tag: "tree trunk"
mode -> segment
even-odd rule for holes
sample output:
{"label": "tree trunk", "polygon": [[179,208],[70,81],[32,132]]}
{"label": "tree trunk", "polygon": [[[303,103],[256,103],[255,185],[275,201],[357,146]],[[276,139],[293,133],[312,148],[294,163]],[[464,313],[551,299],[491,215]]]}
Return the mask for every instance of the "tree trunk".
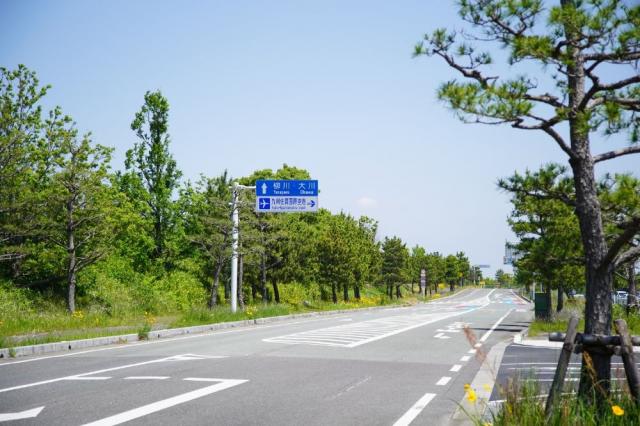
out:
{"label": "tree trunk", "polygon": [[[584,140],[578,149],[585,150],[580,159],[570,161],[573,171],[576,190],[576,212],[578,216],[585,255],[586,285],[585,334],[591,334],[610,335],[612,323],[612,306],[611,293],[613,278],[613,267],[611,263],[603,264],[608,248],[605,240],[601,216],[601,209],[597,195],[596,184],[593,167],[593,160],[588,150],[588,140]],[[602,401],[609,395],[611,374],[611,354],[591,352],[589,356],[593,362],[596,377],[592,378],[587,368],[588,362],[584,354],[580,387],[580,394],[584,396],[592,394],[592,389],[604,394],[596,400]],[[577,132],[572,126],[571,132]]]}
{"label": "tree trunk", "polygon": [[214,271],[214,276],[209,302],[209,309],[211,309],[217,305],[218,300],[218,296],[219,278],[221,273],[222,267],[222,261],[220,258],[217,263],[216,267]]}
{"label": "tree trunk", "polygon": [[343,300],[346,302],[350,301],[349,300],[348,284],[347,286],[346,282],[344,285],[343,283]]}
{"label": "tree trunk", "polygon": [[628,266],[628,291],[627,306],[631,306],[635,305],[637,301],[636,294],[636,288],[635,265],[635,261],[632,261]]}
{"label": "tree trunk", "polygon": [[239,262],[238,269],[238,278],[237,293],[237,297],[238,303],[241,309],[244,309],[245,303],[244,305],[243,286],[243,255],[239,253],[238,258]]}
{"label": "tree trunk", "polygon": [[548,281],[545,287],[545,291],[547,302],[548,309],[547,316],[547,320],[551,320],[552,308],[552,290],[551,285]]}
{"label": "tree trunk", "polygon": [[411,285],[411,293],[414,294],[414,283],[412,280]]}
{"label": "tree trunk", "polygon": [[332,300],[334,304],[338,302],[336,288],[336,284],[334,283],[331,284],[332,292]]}
{"label": "tree trunk", "polygon": [[67,240],[67,251],[68,259],[67,276],[68,292],[67,297],[68,307],[68,311],[73,314],[75,310],[76,274],[77,274],[77,261],[74,228],[73,216],[74,208],[72,201],[67,201],[67,224],[66,228]]}
{"label": "tree trunk", "polygon": [[[569,131],[572,156],[568,161],[572,169],[575,191],[575,211],[579,221],[582,243],[584,249],[586,282],[585,334],[593,334],[610,335],[612,322],[611,285],[613,281],[613,266],[611,262],[604,263],[608,249],[604,233],[594,171],[594,162],[591,153],[587,127],[581,114],[581,107],[585,94],[585,63],[577,40],[581,36],[572,24],[565,23],[564,30],[567,41],[567,53],[570,60],[567,64],[567,79]],[[588,400],[595,390],[602,395],[595,399],[604,404],[609,395],[611,372],[611,354],[584,352],[579,392],[582,397]],[[561,7],[566,8],[575,7],[574,0],[561,0]],[[596,377],[590,375],[587,367],[589,360],[593,361]]]}
{"label": "tree trunk", "polygon": [[564,305],[564,295],[563,286],[560,284],[558,284],[557,293],[557,304],[556,311],[560,313],[563,309]]}
{"label": "tree trunk", "polygon": [[324,285],[320,284],[319,286],[320,292],[320,296],[322,301],[327,301],[328,299],[328,297],[326,289]]}
{"label": "tree trunk", "polygon": [[354,298],[358,300],[360,300],[360,289],[358,285],[355,285],[354,288]]}
{"label": "tree trunk", "polygon": [[266,264],[266,257],[264,253],[261,256],[261,266],[260,264],[261,277],[262,295],[263,303],[267,303],[268,302],[267,287]]}
{"label": "tree trunk", "polygon": [[401,287],[400,285],[396,285],[396,298],[402,298]]}
{"label": "tree trunk", "polygon": [[280,304],[280,300],[279,291],[276,278],[272,278],[272,284],[275,302]]}

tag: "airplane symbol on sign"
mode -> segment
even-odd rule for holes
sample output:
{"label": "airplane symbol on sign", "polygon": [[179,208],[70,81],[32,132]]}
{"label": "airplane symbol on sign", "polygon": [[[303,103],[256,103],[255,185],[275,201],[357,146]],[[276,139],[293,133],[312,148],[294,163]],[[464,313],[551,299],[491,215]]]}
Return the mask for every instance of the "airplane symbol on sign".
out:
{"label": "airplane symbol on sign", "polygon": [[262,210],[269,210],[270,208],[270,198],[260,198],[259,201],[259,209]]}

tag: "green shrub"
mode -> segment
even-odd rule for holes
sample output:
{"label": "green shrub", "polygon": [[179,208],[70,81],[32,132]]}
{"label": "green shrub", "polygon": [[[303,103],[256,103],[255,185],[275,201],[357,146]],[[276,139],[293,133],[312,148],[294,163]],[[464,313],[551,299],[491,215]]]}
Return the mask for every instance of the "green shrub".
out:
{"label": "green shrub", "polygon": [[207,294],[200,281],[192,275],[183,271],[175,271],[168,274],[154,283],[154,286],[157,293],[157,299],[158,305],[168,312],[175,311],[187,311],[197,307],[201,307],[205,305],[207,298]]}
{"label": "green shrub", "polygon": [[280,299],[281,302],[296,306],[301,306],[305,301],[309,301],[309,302],[320,299],[320,291],[318,286],[314,284],[309,285],[305,285],[295,282],[283,284],[279,285]]}

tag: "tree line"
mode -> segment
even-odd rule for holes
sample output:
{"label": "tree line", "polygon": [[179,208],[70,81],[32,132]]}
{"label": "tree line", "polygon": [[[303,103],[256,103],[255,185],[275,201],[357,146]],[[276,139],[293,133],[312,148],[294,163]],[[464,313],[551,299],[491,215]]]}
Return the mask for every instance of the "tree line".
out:
{"label": "tree line", "polygon": [[[45,297],[66,299],[66,307],[72,314],[80,303],[94,303],[115,314],[122,300],[151,311],[164,307],[183,308],[206,302],[212,308],[230,299],[231,218],[231,184],[253,185],[257,179],[311,179],[309,171],[286,165],[278,170],[265,169],[234,179],[225,171],[213,177],[203,175],[195,182],[185,181],[170,151],[169,102],[159,91],[145,93],[143,104],[129,125],[135,138],[121,170],[111,170],[112,148],[94,142],[90,133],[80,134],[74,121],[58,107],[45,112],[41,103],[50,87],[39,83],[36,73],[21,64],[15,69],[0,68],[0,285],[28,289]],[[399,237],[379,239],[377,220],[321,210],[316,214],[256,214],[254,193],[245,191],[240,194],[239,304],[281,300],[281,286],[293,283],[307,295],[330,301],[360,299],[363,288],[384,287],[389,298],[402,297],[403,285],[413,293],[424,268],[430,293],[442,282],[454,287],[481,278],[478,268],[472,268],[464,252],[446,256],[417,246],[409,250]]]}

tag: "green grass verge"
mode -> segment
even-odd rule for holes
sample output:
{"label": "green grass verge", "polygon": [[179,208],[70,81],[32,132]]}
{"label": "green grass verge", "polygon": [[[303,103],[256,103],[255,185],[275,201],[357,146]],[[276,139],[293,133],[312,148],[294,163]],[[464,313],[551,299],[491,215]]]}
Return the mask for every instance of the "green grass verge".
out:
{"label": "green grass verge", "polygon": [[[537,319],[532,322],[529,328],[528,335],[534,337],[546,334],[552,332],[566,332],[569,318],[573,314],[578,315],[580,319],[578,326],[579,331],[584,330],[584,303],[567,304],[566,312],[559,313],[555,313],[550,320],[545,320]],[[632,335],[640,335],[640,313],[635,313],[627,314],[624,306],[615,304],[613,308],[613,319],[617,319],[621,318],[625,320]]]}
{"label": "green grass verge", "polygon": [[475,404],[474,409],[467,411],[468,418],[476,425],[509,426],[595,426],[636,425],[640,424],[640,407],[634,403],[628,391],[618,388],[613,391],[608,399],[597,399],[598,405],[589,404],[579,398],[570,388],[566,387],[564,392],[555,405],[549,420],[545,418],[546,393],[541,391],[532,373],[530,377],[523,376],[511,378],[505,389],[499,388],[500,399],[505,400],[500,406],[487,409],[483,416],[477,413],[483,413],[486,402],[470,397],[472,391],[466,390],[467,398]]}
{"label": "green grass verge", "polygon": [[[400,299],[390,299],[375,293],[364,293],[360,300],[342,301],[335,303],[323,301],[313,301],[309,303],[291,304],[249,304],[242,310],[232,313],[229,306],[223,305],[210,310],[204,307],[181,312],[175,312],[156,317],[148,313],[126,313],[118,315],[110,315],[99,310],[78,310],[73,316],[60,309],[0,319],[0,348],[4,348],[55,342],[137,333],[141,339],[146,338],[151,330],[183,327],[286,315],[308,312],[356,309],[378,306],[396,306],[409,305],[424,301],[433,300],[450,294],[428,296],[424,298],[410,294]],[[458,292],[469,287],[455,290]]]}

